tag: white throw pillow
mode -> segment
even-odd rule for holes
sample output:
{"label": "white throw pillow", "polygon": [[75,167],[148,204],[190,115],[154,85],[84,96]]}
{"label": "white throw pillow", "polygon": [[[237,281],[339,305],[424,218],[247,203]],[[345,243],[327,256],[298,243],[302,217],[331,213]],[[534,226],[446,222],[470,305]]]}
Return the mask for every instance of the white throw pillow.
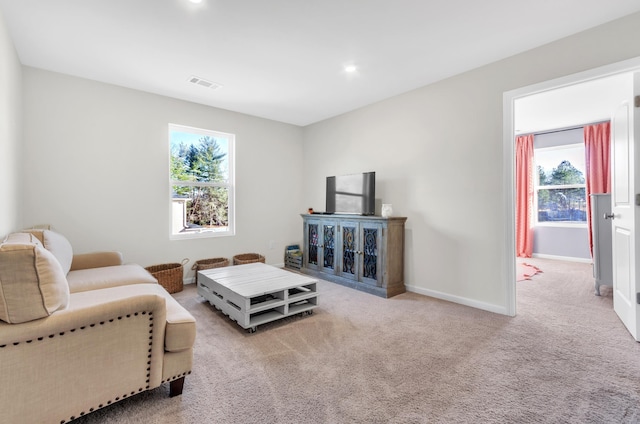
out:
{"label": "white throw pillow", "polygon": [[36,236],[41,241],[43,246],[55,256],[60,263],[65,275],[70,271],[73,258],[73,251],[70,243],[67,238],[60,234],[51,230],[32,229],[34,230],[26,230],[24,231]]}

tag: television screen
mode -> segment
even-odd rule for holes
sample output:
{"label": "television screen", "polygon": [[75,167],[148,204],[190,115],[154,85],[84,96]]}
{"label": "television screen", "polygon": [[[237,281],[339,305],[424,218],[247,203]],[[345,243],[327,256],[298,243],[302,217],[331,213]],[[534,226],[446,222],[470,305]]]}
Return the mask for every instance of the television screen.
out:
{"label": "television screen", "polygon": [[365,172],[367,173],[327,177],[326,188],[326,213],[348,214],[371,215],[375,215],[375,172]]}

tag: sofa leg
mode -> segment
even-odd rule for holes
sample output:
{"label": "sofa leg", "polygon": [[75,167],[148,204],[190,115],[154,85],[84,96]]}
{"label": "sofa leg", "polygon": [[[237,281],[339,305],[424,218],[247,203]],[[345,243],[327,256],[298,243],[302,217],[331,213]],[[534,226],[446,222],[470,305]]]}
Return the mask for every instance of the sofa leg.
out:
{"label": "sofa leg", "polygon": [[183,391],[184,381],[185,381],[185,377],[184,376],[180,378],[170,382],[170,397],[181,395]]}

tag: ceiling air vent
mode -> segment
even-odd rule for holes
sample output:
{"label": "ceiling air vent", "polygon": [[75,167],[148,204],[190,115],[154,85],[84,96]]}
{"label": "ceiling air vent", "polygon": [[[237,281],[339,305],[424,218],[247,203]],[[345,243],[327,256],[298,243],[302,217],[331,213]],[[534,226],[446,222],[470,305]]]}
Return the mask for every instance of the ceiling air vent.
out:
{"label": "ceiling air vent", "polygon": [[209,88],[213,90],[216,90],[222,87],[222,85],[217,83],[206,80],[196,76],[191,76],[188,81],[191,83],[207,88]]}

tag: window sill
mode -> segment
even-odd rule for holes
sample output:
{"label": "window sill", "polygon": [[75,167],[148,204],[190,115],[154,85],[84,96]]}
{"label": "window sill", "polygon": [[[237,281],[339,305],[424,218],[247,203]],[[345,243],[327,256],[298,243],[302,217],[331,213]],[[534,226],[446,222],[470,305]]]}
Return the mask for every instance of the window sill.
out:
{"label": "window sill", "polygon": [[198,232],[175,234],[170,234],[170,240],[188,240],[208,238],[214,238],[234,236],[236,234],[231,231],[218,231],[220,232],[212,231],[207,231],[203,232]]}
{"label": "window sill", "polygon": [[534,228],[537,227],[546,227],[567,228],[583,228],[587,229],[588,225],[587,224],[582,222],[578,223],[566,222],[542,222],[534,224]]}

